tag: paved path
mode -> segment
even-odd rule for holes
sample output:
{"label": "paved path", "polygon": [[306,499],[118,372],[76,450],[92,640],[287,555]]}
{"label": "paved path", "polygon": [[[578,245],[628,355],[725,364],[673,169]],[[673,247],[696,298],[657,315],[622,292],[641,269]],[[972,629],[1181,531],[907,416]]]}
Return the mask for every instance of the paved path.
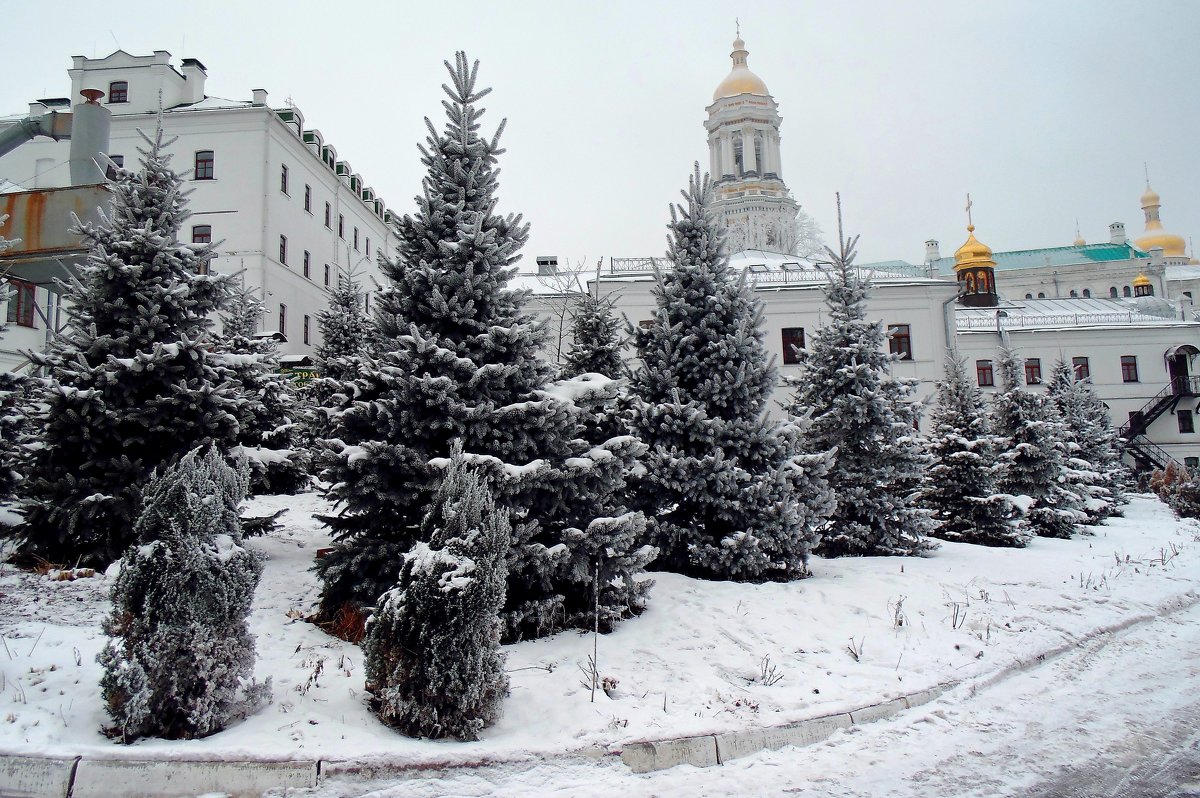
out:
{"label": "paved path", "polygon": [[932,704],[909,711],[896,718],[841,733],[815,747],[765,753],[709,769],[682,768],[636,776],[618,762],[565,761],[424,774],[422,778],[387,784],[327,783],[315,791],[320,796],[377,796],[390,798],[436,796],[670,796],[781,795],[834,796],[841,798],[976,796],[1034,796],[1038,798],[1168,798],[1200,797],[1200,610],[1198,606],[1094,644],[971,696],[965,687]]}

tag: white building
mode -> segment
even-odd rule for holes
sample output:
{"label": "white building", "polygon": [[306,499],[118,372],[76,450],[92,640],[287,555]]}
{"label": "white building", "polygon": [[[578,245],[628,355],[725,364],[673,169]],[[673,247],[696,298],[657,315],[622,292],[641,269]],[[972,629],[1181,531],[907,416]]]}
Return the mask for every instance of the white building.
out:
{"label": "white building", "polygon": [[[335,285],[339,269],[354,268],[369,289],[379,249],[389,253],[395,244],[391,213],[368,185],[293,105],[270,106],[267,91],[254,88],[250,99],[232,100],[205,95],[206,67],[196,59],[184,59],[177,68],[166,50],[139,57],[119,51],[100,59],[76,56],[69,72],[72,98],[89,88],[105,92],[100,103],[112,113],[109,155],[116,163],[134,167],[142,141],[137,129],[153,133],[160,102],[174,168],[185,176],[192,215],[180,237],[184,242],[218,242],[214,270],[243,273],[246,284],[262,290],[268,313],[262,329],[283,333],[282,353],[307,356],[319,342],[315,314],[327,306],[326,288]],[[42,348],[47,323],[54,324],[57,315],[48,272],[45,278],[16,283],[16,300],[8,306],[9,330],[0,341],[0,367],[11,369],[22,363],[21,350]],[[19,187],[18,193],[0,196],[0,206],[21,200],[20,193],[70,186],[67,143],[39,137],[0,158],[0,177]],[[32,101],[28,113],[0,118],[0,130],[23,119],[71,109],[70,99]],[[70,225],[70,218],[46,218],[46,225]]]}

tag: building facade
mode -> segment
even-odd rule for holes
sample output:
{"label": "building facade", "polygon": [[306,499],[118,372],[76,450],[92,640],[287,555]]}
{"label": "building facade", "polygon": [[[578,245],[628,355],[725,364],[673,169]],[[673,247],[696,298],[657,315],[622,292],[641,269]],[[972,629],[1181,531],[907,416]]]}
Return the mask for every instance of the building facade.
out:
{"label": "building facade", "polygon": [[[240,274],[247,285],[260,290],[267,309],[261,331],[279,333],[281,353],[293,356],[309,355],[320,342],[315,315],[327,306],[327,288],[335,286],[339,271],[353,269],[368,290],[377,274],[376,254],[393,250],[396,241],[391,213],[369,185],[293,105],[271,106],[266,90],[255,89],[248,100],[229,100],[205,95],[206,67],[196,59],[184,59],[177,68],[166,50],[139,57],[119,51],[98,60],[76,56],[69,73],[73,98],[85,89],[99,89],[112,120],[108,155],[116,164],[134,168],[143,142],[138,130],[153,134],[160,106],[172,165],[185,179],[191,213],[180,240],[217,245],[213,270]],[[14,282],[16,299],[8,304],[9,330],[0,341],[0,367],[12,369],[23,361],[20,351],[44,346],[46,328],[59,319],[50,279]],[[69,185],[67,143],[39,137],[0,158],[0,175],[17,191],[43,191]],[[43,100],[30,103],[29,117],[69,107],[70,100]],[[27,117],[23,114],[0,119],[0,130]]]}

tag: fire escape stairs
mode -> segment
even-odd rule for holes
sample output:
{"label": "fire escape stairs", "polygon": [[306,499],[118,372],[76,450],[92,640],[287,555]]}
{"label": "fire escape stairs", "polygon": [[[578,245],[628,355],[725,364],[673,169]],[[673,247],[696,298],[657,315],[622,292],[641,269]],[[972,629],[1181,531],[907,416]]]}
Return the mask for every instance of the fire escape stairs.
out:
{"label": "fire escape stairs", "polygon": [[1174,378],[1139,410],[1131,414],[1128,422],[1119,428],[1118,433],[1124,442],[1125,449],[1141,468],[1164,469],[1170,464],[1180,465],[1170,454],[1144,437],[1147,430],[1156,419],[1169,410],[1173,411],[1182,398],[1200,395],[1200,376],[1181,376]]}

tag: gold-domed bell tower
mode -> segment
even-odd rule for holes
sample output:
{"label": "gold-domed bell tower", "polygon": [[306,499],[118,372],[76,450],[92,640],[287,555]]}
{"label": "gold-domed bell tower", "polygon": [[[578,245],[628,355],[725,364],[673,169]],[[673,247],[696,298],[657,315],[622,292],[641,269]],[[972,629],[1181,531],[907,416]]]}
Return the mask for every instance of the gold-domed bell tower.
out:
{"label": "gold-domed bell tower", "polygon": [[1152,280],[1143,273],[1139,273],[1133,282],[1134,297],[1150,297],[1154,296]]}
{"label": "gold-domed bell tower", "polygon": [[999,300],[995,282],[995,262],[993,258],[993,251],[974,236],[975,228],[971,220],[971,202],[968,194],[967,210],[968,216],[968,239],[955,251],[955,271],[959,289],[959,304],[970,307],[996,307]]}

